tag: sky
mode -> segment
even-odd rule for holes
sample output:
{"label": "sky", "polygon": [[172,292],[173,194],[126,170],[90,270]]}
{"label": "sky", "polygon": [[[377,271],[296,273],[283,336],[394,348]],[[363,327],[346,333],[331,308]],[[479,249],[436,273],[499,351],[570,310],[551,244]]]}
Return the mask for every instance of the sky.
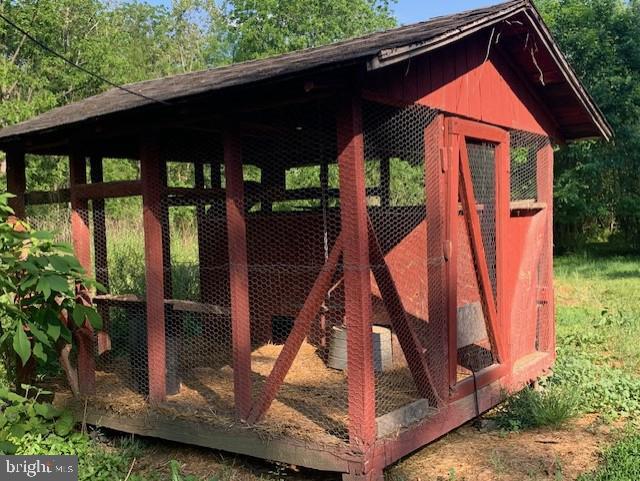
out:
{"label": "sky", "polygon": [[[398,0],[394,7],[395,13],[400,23],[405,24],[418,22],[436,16],[448,14],[481,7],[501,2],[501,0]],[[155,4],[163,4],[168,5],[171,0],[146,0],[150,3]]]}

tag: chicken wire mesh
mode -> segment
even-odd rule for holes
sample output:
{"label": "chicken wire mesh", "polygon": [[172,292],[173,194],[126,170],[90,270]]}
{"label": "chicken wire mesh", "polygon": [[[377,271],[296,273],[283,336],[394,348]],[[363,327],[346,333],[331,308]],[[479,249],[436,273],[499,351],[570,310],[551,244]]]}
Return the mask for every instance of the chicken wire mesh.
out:
{"label": "chicken wire mesh", "polygon": [[510,160],[510,171],[511,201],[535,201],[539,199],[538,180],[540,164],[539,156],[541,151],[550,146],[550,141],[548,137],[541,135],[519,130],[512,130],[510,133],[510,147],[511,151]]}
{"label": "chicken wire mesh", "polygon": [[[290,107],[256,113],[240,129],[238,153],[242,158],[243,200],[241,208],[246,230],[245,245],[228,244],[229,204],[225,196],[231,173],[225,170],[224,137],[218,133],[173,132],[163,137],[158,148],[161,171],[159,216],[163,239],[166,401],[155,408],[172,417],[188,417],[230,430],[238,427],[234,383],[230,275],[246,267],[250,345],[249,375],[245,380],[257,429],[270,435],[309,439],[322,444],[340,444],[349,441],[347,341],[343,261],[331,262],[341,230],[340,179],[335,105],[330,102],[320,102],[300,108]],[[398,108],[365,101],[362,107],[369,265],[353,267],[370,269],[372,314],[371,339],[375,385],[375,413],[378,419],[412,403],[422,418],[434,412],[448,395],[446,260],[442,246],[446,237],[446,189],[440,156],[442,133],[436,111],[422,106]],[[90,201],[80,214],[90,221],[93,266],[97,278],[109,291],[95,300],[105,322],[105,333],[99,333],[96,346],[98,389],[95,403],[123,415],[135,415],[147,411],[150,387],[142,197]],[[489,344],[467,222],[460,206],[457,218],[457,313],[458,381],[495,362]],[[511,133],[511,200],[538,200],[551,208],[552,158],[548,138],[516,131]],[[492,286],[496,295],[496,259],[495,144],[468,142],[467,149],[483,242]],[[329,281],[317,314],[312,317],[272,402],[256,414],[256,404],[270,388],[268,381],[291,335],[307,299],[321,275],[329,271]],[[549,351],[553,344],[553,307],[551,295],[551,237],[549,216],[536,273],[536,350]],[[140,179],[139,161],[107,158],[99,165],[91,161],[91,182]],[[38,228],[49,222],[66,229],[63,239],[69,240],[69,204],[61,201],[59,209],[32,205],[27,208],[29,218]],[[228,256],[234,249],[246,250],[246,264]],[[378,436],[391,435],[378,423]],[[69,187],[64,181],[50,190]]]}
{"label": "chicken wire mesh", "polygon": [[[469,220],[469,215],[460,204],[457,221],[458,229],[457,287],[458,291],[457,310],[457,382],[495,363],[495,357],[488,339],[484,306],[486,296],[481,292],[478,280],[480,259],[476,257],[472,248]],[[471,207],[476,209],[479,221],[484,255],[494,299],[497,305],[496,248],[497,244],[496,231],[496,146],[493,144],[466,140],[467,155],[476,205]]]}
{"label": "chicken wire mesh", "polygon": [[376,416],[382,416],[412,403],[423,403],[423,416],[438,406],[438,390],[436,383],[446,368],[446,357],[441,355],[442,336],[435,327],[444,317],[429,319],[427,228],[425,188],[425,158],[429,150],[437,150],[437,135],[425,136],[438,114],[435,110],[422,106],[399,108],[368,102],[363,105],[364,145],[368,187],[369,251],[372,273],[375,370],[376,386]]}

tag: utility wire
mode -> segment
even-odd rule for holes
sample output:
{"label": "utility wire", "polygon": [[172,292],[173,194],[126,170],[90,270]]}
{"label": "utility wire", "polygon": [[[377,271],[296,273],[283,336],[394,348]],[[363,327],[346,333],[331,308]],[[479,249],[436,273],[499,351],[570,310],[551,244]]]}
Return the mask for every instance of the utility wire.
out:
{"label": "utility wire", "polygon": [[39,40],[29,33],[3,14],[0,13],[0,18],[43,50],[59,58],[68,64],[81,71],[111,86],[135,96],[157,103],[165,105],[170,105],[168,102],[161,100],[136,92],[109,80],[94,72],[74,62],[56,51],[43,42]]}

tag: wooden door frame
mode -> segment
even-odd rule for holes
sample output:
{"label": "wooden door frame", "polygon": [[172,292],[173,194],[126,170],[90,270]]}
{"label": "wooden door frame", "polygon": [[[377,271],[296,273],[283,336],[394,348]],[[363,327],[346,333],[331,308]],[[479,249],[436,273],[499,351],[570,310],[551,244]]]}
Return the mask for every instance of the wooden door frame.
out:
{"label": "wooden door frame", "polygon": [[449,263],[447,271],[448,297],[448,336],[449,354],[448,358],[450,387],[455,387],[457,379],[457,278],[458,241],[457,234],[459,189],[461,173],[460,168],[467,139],[489,142],[496,145],[495,156],[496,234],[496,301],[495,305],[501,346],[500,365],[510,365],[510,321],[504,300],[506,299],[505,270],[506,257],[505,232],[509,220],[510,182],[510,137],[508,131],[495,126],[451,116],[446,118],[445,127],[445,150],[448,154],[447,171],[447,208],[447,233],[449,256]]}

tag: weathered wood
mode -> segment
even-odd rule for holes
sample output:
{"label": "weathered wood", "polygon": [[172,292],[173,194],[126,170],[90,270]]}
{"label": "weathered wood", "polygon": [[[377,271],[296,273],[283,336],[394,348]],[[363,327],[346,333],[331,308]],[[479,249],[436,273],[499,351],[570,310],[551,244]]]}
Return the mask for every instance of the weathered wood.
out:
{"label": "weathered wood", "polygon": [[[447,260],[445,256],[445,243],[447,239],[447,216],[446,208],[447,202],[446,181],[447,177],[445,166],[447,160],[444,146],[445,134],[443,115],[439,115],[425,130],[425,192],[427,227],[427,280],[428,316],[429,322],[426,328],[431,345],[427,354],[431,367],[446,360],[448,355],[447,332],[449,324],[447,296]],[[449,386],[448,377],[445,364],[441,372],[432,372],[436,390],[441,399],[446,399]]]}
{"label": "weathered wood", "polygon": [[17,217],[22,219],[26,216],[25,207],[26,173],[25,168],[25,155],[23,150],[12,149],[6,152],[6,165],[7,191],[16,197],[9,199],[9,203]]}
{"label": "weathered wood", "polygon": [[148,371],[149,398],[152,403],[158,403],[164,401],[166,394],[166,345],[164,295],[164,268],[162,220],[163,165],[160,161],[157,138],[147,137],[140,144],[140,160],[142,183],[143,219],[145,246],[146,311]]}
{"label": "weathered wood", "polygon": [[353,447],[361,449],[372,444],[375,439],[375,382],[373,366],[371,319],[372,315],[368,230],[364,162],[364,147],[362,125],[361,98],[355,96],[340,98],[337,116],[337,135],[341,215],[341,225],[344,247],[343,257],[344,269],[345,313],[348,342],[348,363],[349,367],[348,388],[349,438]]}
{"label": "weathered wood", "polygon": [[70,189],[61,189],[56,191],[31,191],[25,193],[25,204],[30,205],[46,205],[51,204],[66,203],[70,202]]}
{"label": "weathered wood", "polygon": [[[78,184],[86,183],[86,157],[82,154],[76,153],[69,157],[70,186],[71,200],[71,229],[74,252],[84,270],[90,275],[92,271],[91,262],[91,256],[88,202],[76,195],[76,188]],[[95,361],[93,355],[93,332],[90,323],[86,322],[83,326],[76,330],[74,335],[78,346],[78,372],[79,390],[82,395],[89,395],[95,393]]]}
{"label": "weathered wood", "polygon": [[449,385],[454,386],[457,381],[457,299],[458,271],[457,267],[458,261],[458,221],[460,136],[450,131],[451,122],[445,122],[445,135],[446,141],[443,164],[447,171],[446,176],[446,205],[445,238],[443,245],[443,253],[446,263],[445,297],[447,306],[446,316],[448,324],[448,363]]}
{"label": "weathered wood", "polygon": [[[319,470],[337,472],[346,472],[350,463],[357,463],[361,458],[340,447],[316,445],[312,442],[299,442],[288,439],[265,439],[249,430],[231,432],[226,430],[209,426],[206,423],[164,418],[152,415],[130,418],[98,410],[89,406],[86,412],[86,418],[83,404],[76,403],[71,405],[73,413],[78,422],[86,421],[88,424],[123,432],[214,449]],[[57,397],[56,404],[68,405],[68,400]]]}
{"label": "weathered wood", "polygon": [[252,396],[251,391],[251,331],[249,297],[249,287],[245,214],[241,140],[237,132],[227,131],[224,136],[224,152],[226,191],[226,207],[229,265],[229,279],[231,307],[235,404],[238,416],[242,419],[247,419],[250,413]]}
{"label": "weathered wood", "polygon": [[74,195],[80,199],[96,199],[117,198],[134,196],[138,196],[142,194],[142,181],[138,180],[126,180],[124,181],[100,182],[87,184],[86,182],[80,183],[74,187]]}
{"label": "weathered wood", "polygon": [[[107,237],[105,211],[105,203],[104,199],[93,199],[92,204],[93,230],[94,263],[96,280],[104,286],[107,292],[109,291],[108,256],[107,247]],[[103,321],[103,328],[97,333],[98,351],[98,356],[111,350],[110,327],[110,312],[108,308],[97,307]],[[90,173],[91,183],[94,184],[103,182],[103,162],[101,157],[95,156],[90,156]]]}
{"label": "weathered wood", "polygon": [[248,419],[248,423],[254,423],[259,421],[263,418],[274,399],[299,350],[304,340],[309,333],[312,323],[322,304],[329,289],[343,251],[343,245],[342,234],[337,239],[325,264],[321,270],[299,313],[294,322],[293,327],[275,363],[260,395],[253,405]]}
{"label": "weathered wood", "polygon": [[438,412],[438,409],[430,406],[429,401],[425,399],[421,399],[381,416],[376,419],[377,431],[378,438],[383,438],[393,434],[396,434],[402,430],[416,423],[421,421],[425,418]]}

